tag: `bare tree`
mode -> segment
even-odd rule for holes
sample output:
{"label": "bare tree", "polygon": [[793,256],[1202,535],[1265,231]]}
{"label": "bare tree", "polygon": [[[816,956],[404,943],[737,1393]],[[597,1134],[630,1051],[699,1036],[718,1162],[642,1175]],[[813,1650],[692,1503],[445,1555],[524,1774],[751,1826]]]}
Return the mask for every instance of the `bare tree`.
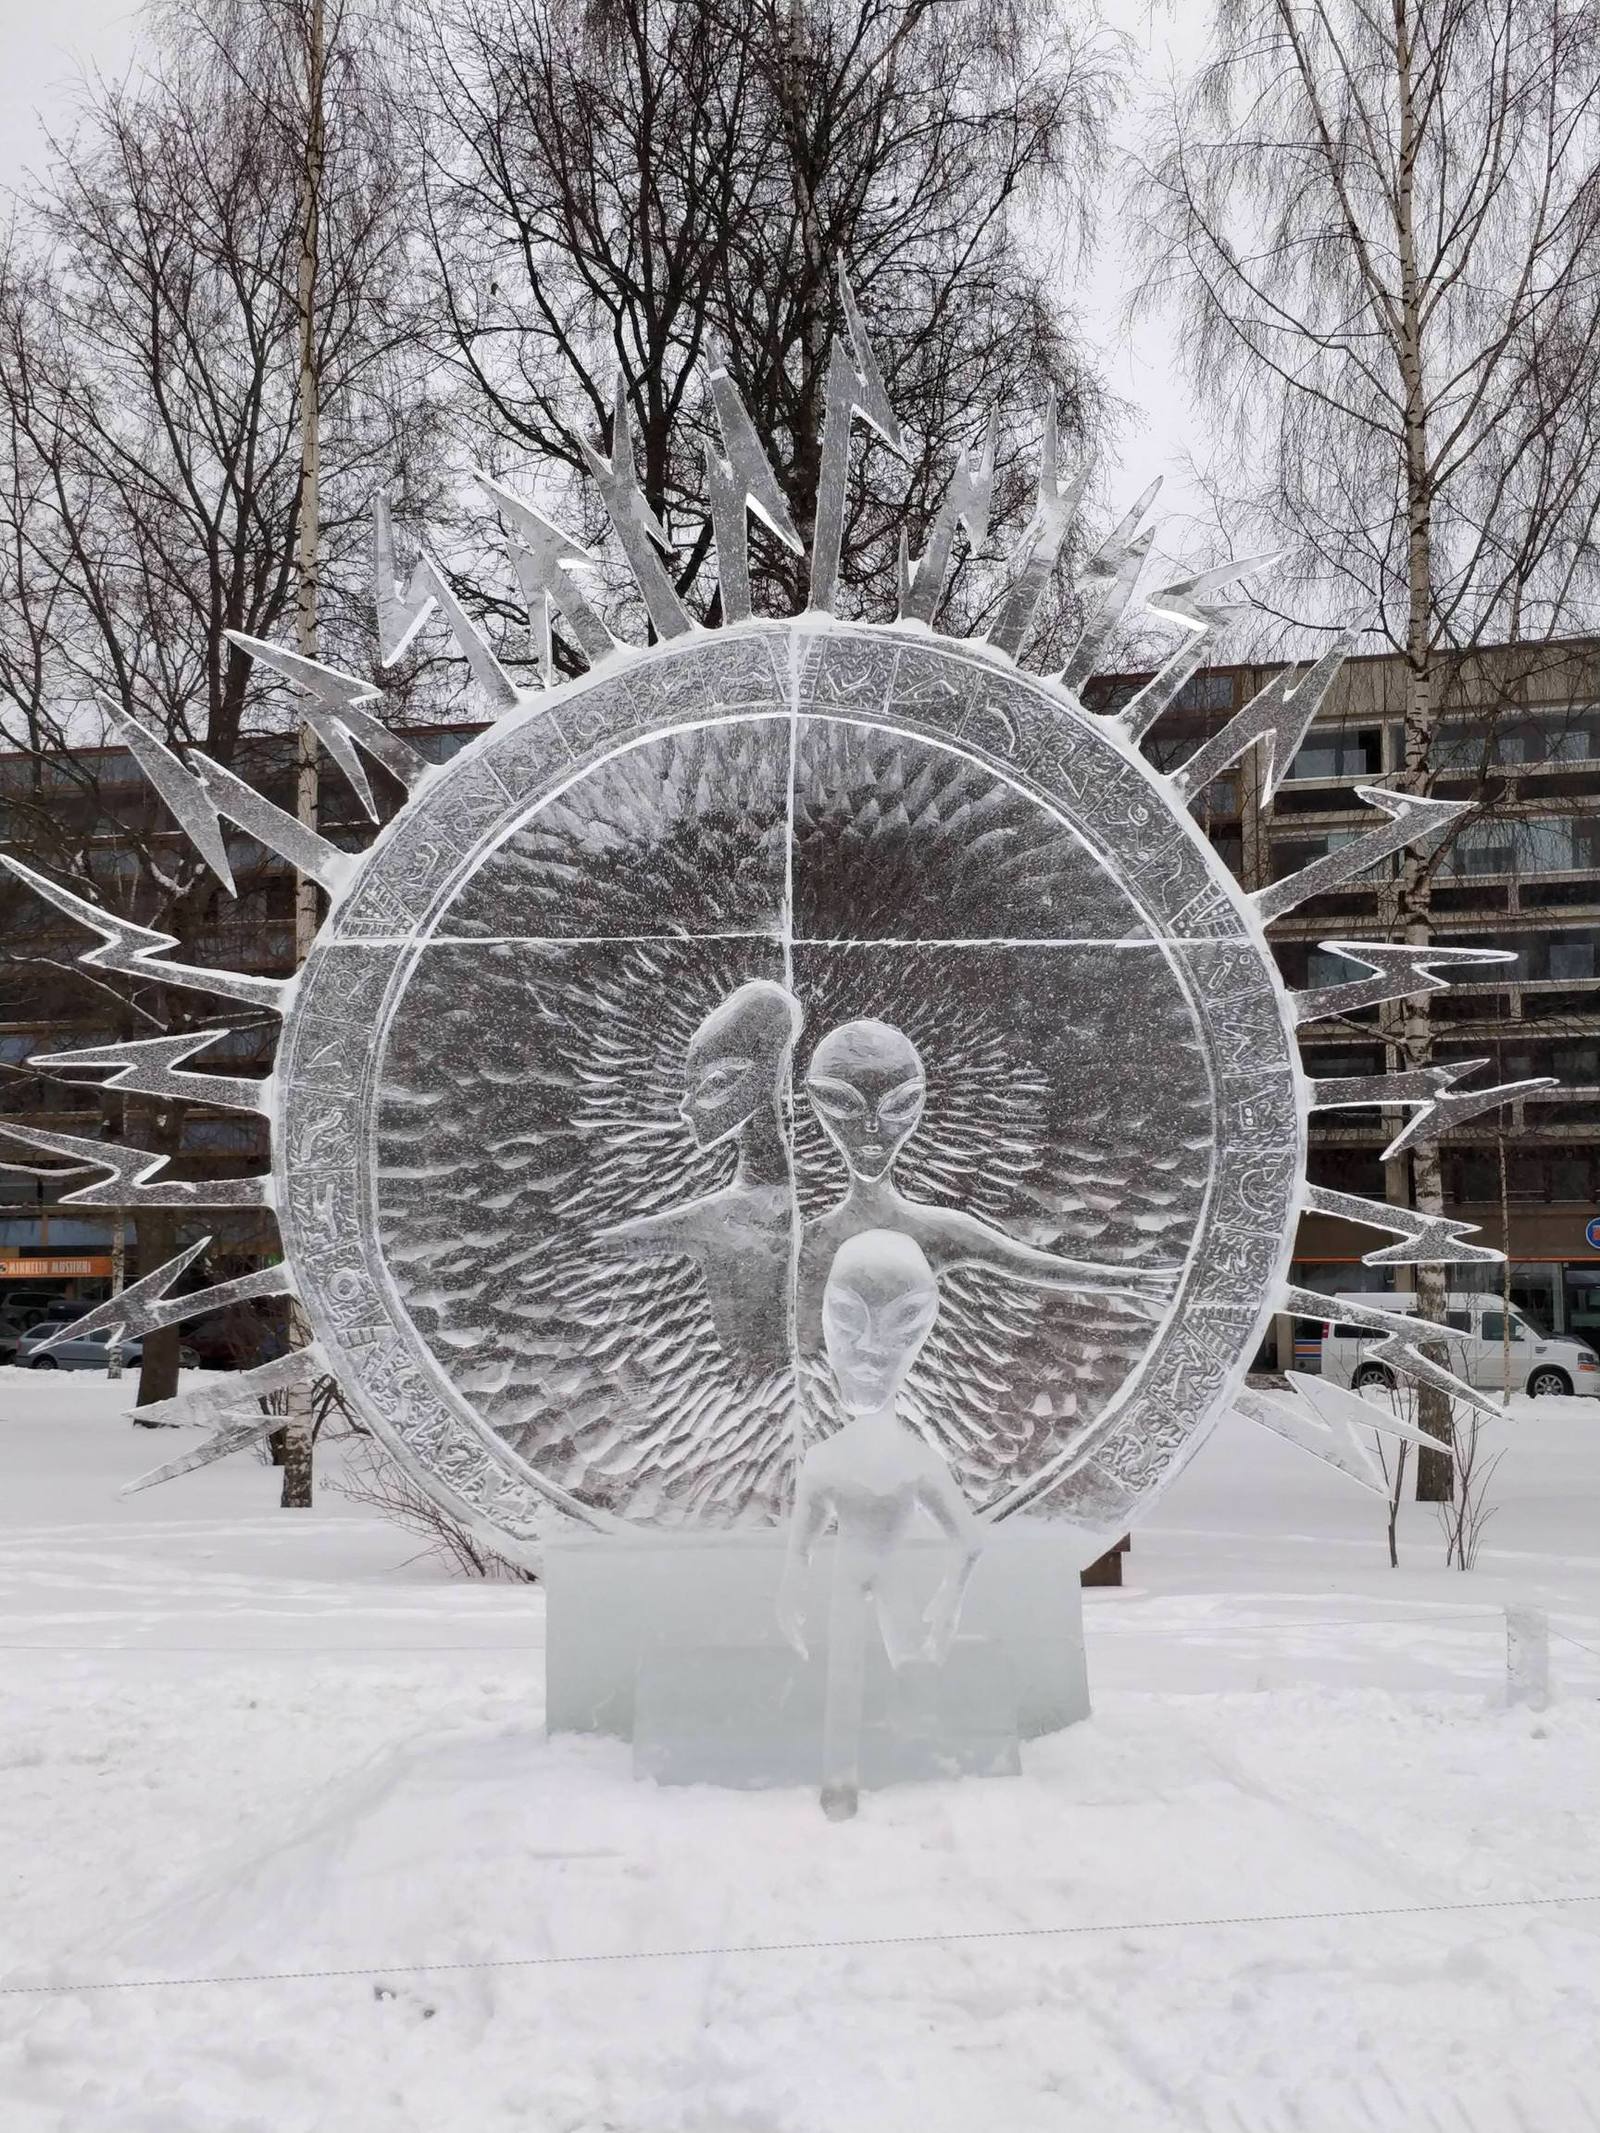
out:
{"label": "bare tree", "polygon": [[[1301,599],[1318,627],[1366,626],[1405,658],[1403,788],[1427,794],[1435,784],[1441,672],[1452,651],[1496,638],[1541,638],[1566,628],[1595,590],[1600,437],[1593,421],[1600,370],[1600,6],[1577,0],[1219,0],[1213,55],[1157,117],[1135,192],[1145,254],[1142,301],[1179,305],[1186,354],[1235,470],[1220,486],[1238,505],[1241,539],[1282,541],[1294,550]],[[1433,861],[1413,854],[1393,881],[1388,916],[1407,942],[1431,938]],[[1397,1044],[1407,1067],[1427,1064],[1435,1041],[1426,995],[1399,1017]],[[1443,1201],[1437,1145],[1413,1151],[1406,1184],[1415,1207],[1437,1213]],[[1417,1269],[1418,1310],[1437,1323],[1444,1316],[1445,1270]],[[1421,1455],[1418,1494],[1448,1497],[1449,1461]],[[1449,1440],[1448,1401],[1428,1389],[1419,1410],[1430,1434]]]}
{"label": "bare tree", "polygon": [[[300,0],[223,13],[198,1],[164,15],[153,70],[131,86],[88,88],[78,123],[14,213],[0,269],[0,741],[9,749],[8,848],[112,910],[193,943],[201,959],[227,962],[241,944],[271,951],[270,923],[288,917],[288,883],[240,849],[243,925],[220,912],[217,885],[120,752],[96,746],[108,733],[97,695],[170,745],[199,744],[215,762],[282,776],[284,712],[226,632],[272,637],[294,613],[296,546],[305,487],[299,407],[297,275],[304,219],[304,176],[286,67]],[[321,585],[335,656],[366,657],[365,508],[379,474],[426,458],[427,404],[407,366],[415,325],[405,301],[400,172],[380,85],[360,75],[342,15],[341,97],[325,143],[313,338],[322,409]],[[8,987],[44,1020],[76,1005],[100,1039],[192,1029],[217,1018],[202,996],[157,983],[110,983],[74,961],[84,943],[11,882]],[[128,1134],[159,1153],[181,1155],[187,1104],[134,1102]],[[140,1400],[170,1393],[177,1368],[177,1331],[145,1342]],[[179,1215],[140,1209],[136,1240],[145,1269],[171,1254]]]}
{"label": "bare tree", "polygon": [[[1044,0],[437,0],[421,0],[411,45],[423,119],[424,209],[445,327],[439,351],[461,383],[461,433],[473,454],[533,463],[551,501],[592,537],[602,525],[582,487],[580,437],[610,436],[614,372],[624,380],[645,500],[678,542],[677,588],[705,613],[713,607],[704,502],[705,415],[696,368],[720,350],[775,458],[802,536],[814,520],[827,353],[839,316],[835,267],[846,263],[899,412],[915,435],[909,471],[878,446],[857,454],[840,581],[868,605],[891,592],[908,481],[914,542],[943,490],[956,447],[980,441],[991,406],[1003,420],[994,523],[1009,531],[1030,506],[1033,473],[1021,453],[1053,388],[1069,450],[1100,436],[1104,396],[1050,295],[1049,261],[1024,240],[1081,238],[1121,65],[1118,44]],[[768,605],[797,610],[807,599],[806,564],[759,540],[755,562]],[[989,588],[959,572],[951,595],[958,607],[980,605]]]}

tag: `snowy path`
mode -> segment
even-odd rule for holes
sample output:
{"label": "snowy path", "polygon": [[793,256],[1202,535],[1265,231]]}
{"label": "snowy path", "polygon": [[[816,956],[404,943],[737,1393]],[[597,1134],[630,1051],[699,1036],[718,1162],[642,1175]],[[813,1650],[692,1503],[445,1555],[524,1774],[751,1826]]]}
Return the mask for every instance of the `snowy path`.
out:
{"label": "snowy path", "polygon": [[[4,1595],[0,1824],[8,1836],[0,1963],[9,1985],[334,1970],[354,1975],[0,1998],[0,2126],[37,2133],[951,2133],[1452,2127],[1482,2133],[1600,2127],[1600,1903],[1531,1902],[1600,1888],[1600,1406],[1574,1402],[1516,1416],[1483,1566],[1469,1578],[1444,1571],[1429,1513],[1410,1513],[1401,1572],[1385,1567],[1380,1518],[1356,1490],[1256,1433],[1224,1433],[1135,1540],[1128,1589],[1089,1596],[1094,1720],[1028,1751],[1023,1779],[875,1794],[855,1825],[826,1825],[809,1798],[637,1787],[615,1745],[544,1741],[539,1722],[539,1597],[527,1588],[454,1583],[335,1495],[305,1519],[272,1511],[273,1476],[245,1458],[122,1504],[110,1492],[153,1456],[95,1383],[0,1372],[0,1594]],[[1541,1717],[1497,1708],[1507,1597],[1555,1609],[1557,1701]]]}

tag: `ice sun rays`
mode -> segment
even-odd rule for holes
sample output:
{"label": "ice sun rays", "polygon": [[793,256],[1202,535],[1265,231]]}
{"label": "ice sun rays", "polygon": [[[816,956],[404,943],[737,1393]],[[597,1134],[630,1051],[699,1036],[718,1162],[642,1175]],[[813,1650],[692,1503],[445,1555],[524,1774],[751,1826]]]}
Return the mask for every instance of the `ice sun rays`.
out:
{"label": "ice sun rays", "polygon": [[[7,859],[20,881],[98,940],[82,957],[98,974],[191,987],[281,1018],[277,1065],[261,1085],[184,1070],[215,1033],[117,1043],[50,1061],[108,1072],[108,1086],[264,1111],[273,1137],[270,1176],[208,1183],[167,1178],[162,1158],[74,1136],[8,1126],[11,1142],[94,1174],[69,1205],[276,1210],[284,1264],[188,1295],[176,1293],[203,1240],[74,1324],[138,1335],[249,1297],[294,1293],[316,1335],[309,1348],[165,1404],[162,1418],[212,1424],[212,1436],[146,1480],[186,1471],[274,1426],[260,1395],[328,1375],[437,1500],[520,1562],[563,1525],[775,1521],[806,1447],[842,1424],[806,1253],[854,1234],[913,1236],[939,1304],[904,1378],[905,1411],[982,1515],[1053,1510],[1089,1532],[1121,1531],[1229,1405],[1367,1482],[1366,1431],[1409,1434],[1385,1408],[1293,1378],[1286,1394],[1246,1392],[1242,1378],[1270,1311],[1320,1307],[1286,1285],[1298,1214],[1320,1207],[1397,1239],[1367,1261],[1404,1266],[1484,1258],[1459,1226],[1304,1184],[1307,1109],[1376,1102],[1409,1110],[1396,1151],[1527,1089],[1455,1086],[1472,1068],[1308,1084],[1294,1035],[1319,1019],[1436,988],[1483,952],[1335,941],[1348,981],[1286,993],[1265,946],[1265,924],[1447,826],[1456,804],[1364,787],[1374,826],[1287,879],[1241,891],[1191,822],[1189,802],[1254,749],[1270,798],[1329,692],[1347,647],[1274,678],[1172,771],[1154,769],[1139,744],[1216,650],[1259,557],[1139,592],[1152,538],[1147,492],[1077,569],[1078,639],[1054,677],[1019,666],[1082,509],[1089,469],[1063,467],[1053,410],[1046,411],[1036,500],[982,640],[945,637],[937,625],[958,539],[987,538],[995,430],[961,453],[917,557],[902,544],[897,620],[874,626],[834,615],[856,425],[899,452],[906,444],[855,299],[841,278],[803,616],[753,614],[748,516],[799,553],[791,502],[720,358],[705,383],[722,450],[706,454],[722,627],[704,629],[675,587],[671,541],[640,492],[621,383],[606,450],[582,447],[655,641],[623,644],[582,587],[588,554],[512,488],[484,479],[527,610],[541,686],[516,684],[425,547],[403,584],[387,505],[374,511],[375,604],[385,664],[431,629],[449,636],[485,702],[487,729],[450,763],[432,765],[384,723],[376,688],[252,639],[374,821],[369,764],[397,783],[405,803],[362,853],[334,846],[195,749],[176,749],[122,707],[110,723],[201,857],[230,892],[229,825],[322,885],[329,912],[303,970],[279,980],[171,960],[178,943]],[[1114,714],[1086,711],[1082,691],[1139,605],[1181,635],[1157,673]],[[1408,1320],[1362,1305],[1394,1370],[1478,1398],[1420,1352]],[[879,1089],[867,1040],[816,1067],[832,1032],[872,1026],[904,1045]]]}

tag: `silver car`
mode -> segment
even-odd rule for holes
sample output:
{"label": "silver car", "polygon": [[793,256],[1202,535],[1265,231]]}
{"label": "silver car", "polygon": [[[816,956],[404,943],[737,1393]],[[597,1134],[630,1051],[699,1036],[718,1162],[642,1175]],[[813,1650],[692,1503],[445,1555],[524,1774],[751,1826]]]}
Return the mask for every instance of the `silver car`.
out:
{"label": "silver car", "polygon": [[[103,1329],[68,1337],[41,1353],[44,1344],[59,1327],[59,1322],[53,1326],[47,1323],[37,1326],[25,1336],[18,1346],[16,1360],[19,1365],[36,1369],[105,1370],[108,1364],[109,1330]],[[138,1366],[142,1355],[142,1340],[134,1338],[122,1342],[122,1359],[127,1366]],[[179,1354],[180,1365],[185,1368],[198,1368],[198,1358],[190,1348],[182,1347]]]}

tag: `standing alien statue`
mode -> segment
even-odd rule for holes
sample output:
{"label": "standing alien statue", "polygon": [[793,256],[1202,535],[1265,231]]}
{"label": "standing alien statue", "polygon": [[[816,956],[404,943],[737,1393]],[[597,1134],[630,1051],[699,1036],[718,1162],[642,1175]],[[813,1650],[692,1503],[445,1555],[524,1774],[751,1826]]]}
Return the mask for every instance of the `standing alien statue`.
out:
{"label": "standing alien statue", "polygon": [[917,1241],[936,1278],[962,1267],[981,1267],[1035,1288],[1111,1295],[1154,1315],[1174,1293],[1179,1270],[1077,1261],[1016,1240],[979,1215],[907,1197],[892,1179],[894,1162],[922,1115],[927,1086],[921,1057],[909,1038],[891,1024],[865,1018],[835,1028],[818,1044],[807,1072],[806,1091],[822,1125],[847,1165],[850,1183],[844,1196],[829,1211],[807,1222],[801,1249],[797,1317],[802,1349],[815,1352],[824,1284],[844,1241],[870,1230],[896,1230]]}
{"label": "standing alien statue", "polygon": [[789,1359],[794,1199],[784,1113],[789,1064],[802,1015],[792,996],[775,982],[756,979],[739,987],[701,1022],[687,1048],[680,1114],[702,1152],[738,1136],[735,1170],[726,1186],[676,1207],[630,1219],[598,1232],[599,1245],[631,1258],[689,1257],[699,1266],[718,1343],[728,1357],[765,1370],[782,1368]]}
{"label": "standing alien statue", "polygon": [[[944,1657],[955,1634],[965,1590],[981,1546],[979,1525],[942,1457],[894,1413],[901,1387],[939,1312],[939,1293],[932,1269],[918,1242],[903,1234],[871,1229],[846,1240],[833,1261],[821,1306],[828,1357],[850,1420],[807,1454],[799,1469],[788,1553],[778,1604],[780,1629],[802,1657],[806,1656],[803,1602],[807,1564],[830,1519],[838,1526],[828,1625],[822,1805],[830,1819],[847,1819],[857,1808],[867,1617],[872,1608],[891,1664]],[[910,1532],[920,1509],[957,1550],[927,1609],[912,1619],[885,1580],[891,1560]]]}

